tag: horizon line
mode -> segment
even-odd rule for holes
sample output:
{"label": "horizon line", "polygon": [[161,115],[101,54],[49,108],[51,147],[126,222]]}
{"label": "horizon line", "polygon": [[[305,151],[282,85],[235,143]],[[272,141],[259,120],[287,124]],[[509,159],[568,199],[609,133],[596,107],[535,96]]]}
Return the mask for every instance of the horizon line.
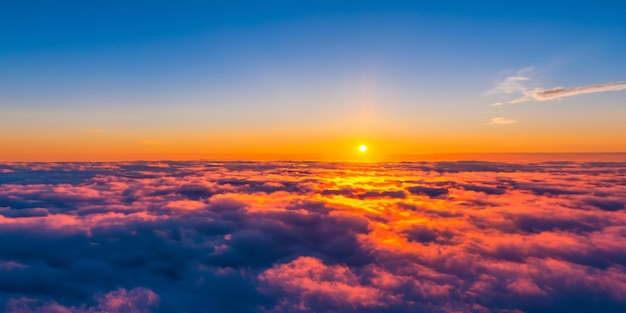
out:
{"label": "horizon line", "polygon": [[[196,153],[176,153],[172,154],[156,153],[142,153],[142,157],[121,157],[117,155],[110,155],[96,154],[103,157],[91,159],[95,154],[84,153],[66,154],[56,154],[51,157],[35,158],[31,154],[29,160],[18,160],[21,158],[7,158],[0,156],[0,163],[89,163],[160,162],[193,161],[226,162],[312,162],[331,163],[335,162],[358,163],[412,162],[427,161],[561,161],[626,161],[626,152],[615,151],[613,152],[466,152],[432,153],[388,154],[371,157],[367,155],[359,158],[335,158],[307,153],[222,153],[218,154]],[[172,158],[173,154],[179,157]],[[158,157],[167,155],[171,157]]]}

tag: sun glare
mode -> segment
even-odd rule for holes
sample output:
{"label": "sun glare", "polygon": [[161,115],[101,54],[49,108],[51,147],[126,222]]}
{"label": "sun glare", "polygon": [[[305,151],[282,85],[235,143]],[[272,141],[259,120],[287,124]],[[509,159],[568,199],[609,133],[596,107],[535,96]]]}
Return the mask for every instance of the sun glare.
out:
{"label": "sun glare", "polygon": [[367,146],[365,145],[360,145],[359,148],[360,152],[364,153],[365,152],[367,151]]}

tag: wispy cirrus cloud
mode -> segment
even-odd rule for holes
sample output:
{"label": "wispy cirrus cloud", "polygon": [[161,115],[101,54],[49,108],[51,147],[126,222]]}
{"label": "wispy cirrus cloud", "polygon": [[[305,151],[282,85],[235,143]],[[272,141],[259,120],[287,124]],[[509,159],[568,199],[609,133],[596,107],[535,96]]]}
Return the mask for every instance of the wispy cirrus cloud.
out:
{"label": "wispy cirrus cloud", "polygon": [[567,88],[563,87],[544,88],[531,86],[532,80],[528,73],[533,69],[529,67],[517,71],[512,75],[508,76],[496,83],[494,87],[485,93],[487,95],[509,95],[518,94],[519,96],[510,100],[503,100],[492,103],[492,106],[500,106],[506,104],[513,104],[531,101],[544,101],[560,99],[561,98],[585,94],[613,91],[626,90],[626,82],[612,82],[600,84]]}
{"label": "wispy cirrus cloud", "polygon": [[584,94],[612,91],[618,91],[626,89],[626,82],[617,82],[615,83],[609,83],[578,87],[567,88],[561,87],[556,87],[548,89],[536,88],[529,91],[524,91],[524,96],[509,101],[510,104],[519,103],[530,101],[542,101],[553,100],[561,98]]}
{"label": "wispy cirrus cloud", "polygon": [[496,94],[503,93],[508,94],[522,92],[526,90],[526,85],[525,87],[524,83],[531,79],[529,77],[521,76],[510,76],[497,83],[494,88],[486,92],[486,94]]}

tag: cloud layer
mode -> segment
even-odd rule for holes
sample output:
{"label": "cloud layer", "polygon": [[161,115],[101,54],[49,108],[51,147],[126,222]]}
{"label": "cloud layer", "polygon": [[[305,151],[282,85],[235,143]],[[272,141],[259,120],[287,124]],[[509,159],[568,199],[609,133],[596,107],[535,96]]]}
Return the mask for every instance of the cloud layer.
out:
{"label": "cloud layer", "polygon": [[242,162],[195,162],[73,163],[0,163],[0,308],[7,312],[432,312],[624,312],[626,305],[626,163],[585,162],[503,163],[469,161],[459,162],[364,164],[297,162],[250,163]]}

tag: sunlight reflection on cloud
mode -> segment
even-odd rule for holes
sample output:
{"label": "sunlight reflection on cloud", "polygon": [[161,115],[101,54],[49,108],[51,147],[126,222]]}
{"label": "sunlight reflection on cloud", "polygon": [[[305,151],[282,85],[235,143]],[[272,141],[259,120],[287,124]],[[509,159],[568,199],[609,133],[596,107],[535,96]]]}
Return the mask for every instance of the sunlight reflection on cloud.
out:
{"label": "sunlight reflection on cloud", "polygon": [[[346,312],[556,312],[622,312],[626,305],[626,183],[626,164],[558,162],[515,164],[468,161],[458,162],[366,164],[297,162],[244,163],[176,162],[90,163],[17,163],[0,165],[0,306],[9,312],[103,312],[110,310],[125,312]],[[126,303],[124,309],[110,309],[117,298]]]}

